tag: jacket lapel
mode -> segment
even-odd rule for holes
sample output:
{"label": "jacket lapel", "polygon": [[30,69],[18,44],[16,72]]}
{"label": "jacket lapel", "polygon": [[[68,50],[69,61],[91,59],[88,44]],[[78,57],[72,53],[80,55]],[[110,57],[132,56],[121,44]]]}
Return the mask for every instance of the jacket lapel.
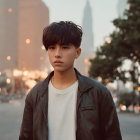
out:
{"label": "jacket lapel", "polygon": [[92,86],[87,82],[87,78],[79,73],[76,69],[75,69],[78,81],[78,88],[77,99],[77,103],[76,110],[78,110],[81,100],[81,96],[85,93],[86,93],[86,91],[90,89]]}
{"label": "jacket lapel", "polygon": [[43,82],[39,92],[40,92],[41,98],[40,96],[41,105],[41,109],[43,113],[47,127],[48,127],[48,85],[50,80],[53,75],[53,72],[51,73],[50,74]]}

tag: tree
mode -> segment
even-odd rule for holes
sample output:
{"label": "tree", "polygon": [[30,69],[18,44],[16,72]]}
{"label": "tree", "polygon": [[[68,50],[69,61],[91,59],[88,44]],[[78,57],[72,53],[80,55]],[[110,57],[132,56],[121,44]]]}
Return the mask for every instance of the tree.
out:
{"label": "tree", "polygon": [[[133,82],[134,86],[133,85],[134,90],[139,83],[140,81],[140,72],[139,68],[140,62],[140,0],[128,0],[129,8],[130,9],[125,10],[124,16],[123,20],[122,18],[118,18],[113,21],[114,25],[115,25],[116,29],[114,32],[109,35],[110,41],[111,42],[106,42],[97,50],[96,54],[96,58],[90,60],[91,64],[91,66],[89,70],[89,76],[92,77],[96,78],[99,76],[103,77],[102,78],[102,82],[105,84],[109,83],[107,82],[112,82],[118,78],[124,82],[128,81],[128,80]],[[130,60],[131,62],[131,69],[126,71],[127,70],[122,70],[121,68],[125,60]],[[128,78],[127,74],[128,75],[130,76]]]}

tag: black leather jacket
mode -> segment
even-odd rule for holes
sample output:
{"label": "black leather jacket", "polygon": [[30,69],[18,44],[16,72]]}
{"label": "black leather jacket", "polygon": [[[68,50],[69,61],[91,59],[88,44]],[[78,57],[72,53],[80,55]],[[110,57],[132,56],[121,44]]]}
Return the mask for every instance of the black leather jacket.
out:
{"label": "black leather jacket", "polygon": [[[76,112],[77,110],[77,123],[76,140],[122,140],[121,134],[120,131],[118,119],[116,111],[110,92],[103,85],[92,79],[90,79],[82,75],[76,70],[75,69],[76,72],[79,84],[78,88],[77,101]],[[34,87],[27,96],[26,98],[24,111],[19,140],[48,140],[48,85],[49,81],[53,75],[53,71],[43,82],[41,82]]]}

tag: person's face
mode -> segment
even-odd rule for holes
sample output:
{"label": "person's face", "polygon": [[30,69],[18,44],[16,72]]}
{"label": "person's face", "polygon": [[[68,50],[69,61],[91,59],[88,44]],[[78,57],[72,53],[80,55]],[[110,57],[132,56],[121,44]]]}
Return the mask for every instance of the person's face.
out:
{"label": "person's face", "polygon": [[54,44],[56,45],[49,46],[48,49],[48,54],[50,62],[53,67],[55,71],[63,72],[68,70],[72,68],[73,68],[74,62],[75,59],[78,58],[81,52],[81,48],[76,48],[72,45],[64,45]]}

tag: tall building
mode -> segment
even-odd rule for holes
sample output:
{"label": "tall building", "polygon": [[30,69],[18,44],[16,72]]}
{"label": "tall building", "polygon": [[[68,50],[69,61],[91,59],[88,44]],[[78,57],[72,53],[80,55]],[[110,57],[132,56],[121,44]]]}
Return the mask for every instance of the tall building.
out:
{"label": "tall building", "polygon": [[43,69],[45,66],[46,53],[42,45],[42,36],[43,28],[49,24],[49,11],[45,4],[40,0],[10,0],[1,0],[0,3],[0,18],[2,22],[0,22],[0,71],[4,70],[5,69],[15,69],[13,68],[24,69],[32,70],[39,69]]}
{"label": "tall building", "polygon": [[94,51],[93,38],[94,40],[93,33],[93,29],[92,25],[93,25],[92,21],[93,23],[92,18],[92,9],[90,5],[89,0],[87,0],[86,5],[84,9],[83,23],[82,26],[83,30],[83,34],[82,47],[84,51],[84,55],[87,57],[91,57],[93,55]]}
{"label": "tall building", "polygon": [[18,17],[18,7],[17,0],[11,0],[13,1],[5,0],[0,0],[0,71],[6,69],[17,67],[18,53],[17,54],[18,50]]}
{"label": "tall building", "polygon": [[124,11],[127,7],[127,0],[118,0],[117,10],[118,14],[119,17],[122,18],[124,17]]}
{"label": "tall building", "polygon": [[88,75],[88,71],[89,65],[88,59],[91,58],[94,54],[94,40],[92,22],[93,22],[92,19],[92,9],[90,5],[89,0],[87,0],[86,3],[84,10],[83,21],[82,27],[83,29],[83,36],[81,45],[82,51],[81,55],[79,59],[78,61],[77,59],[76,66],[82,74],[87,75]]}

